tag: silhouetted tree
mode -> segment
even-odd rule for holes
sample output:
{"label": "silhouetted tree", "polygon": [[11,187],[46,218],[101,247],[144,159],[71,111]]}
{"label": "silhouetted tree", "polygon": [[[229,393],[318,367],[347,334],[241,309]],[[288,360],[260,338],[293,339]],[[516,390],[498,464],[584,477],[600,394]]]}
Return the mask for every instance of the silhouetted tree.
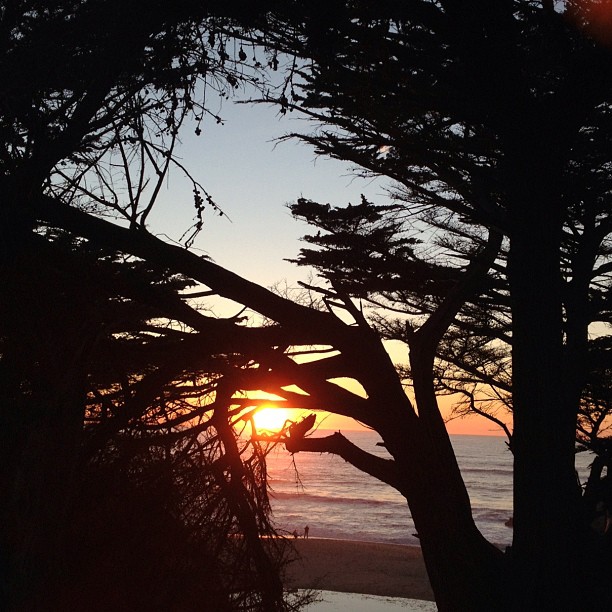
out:
{"label": "silhouetted tree", "polygon": [[[405,204],[377,206],[362,198],[361,204],[338,208],[301,199],[291,206],[292,214],[319,229],[317,233],[303,238],[310,246],[301,249],[296,264],[314,267],[332,287],[339,288],[369,308],[368,317],[383,338],[407,344],[413,325],[436,310],[444,296],[460,274],[462,261],[469,262],[478,248],[483,248],[483,237],[480,228],[432,212],[407,214]],[[434,373],[438,392],[459,396],[453,412],[455,416],[473,413],[481,414],[506,431],[511,448],[512,434],[503,419],[511,419],[512,405],[511,354],[512,328],[507,279],[507,246],[502,245],[496,261],[483,281],[478,294],[465,303],[438,345]],[[577,428],[577,441],[583,446],[608,432],[610,410],[608,336],[596,334],[588,340],[588,362],[584,365],[588,380],[582,395]],[[588,304],[590,324],[610,324],[606,272],[609,255],[604,244],[597,247],[597,271],[589,289]],[[567,280],[564,292],[566,302],[571,299],[572,282],[587,272],[579,270],[576,253],[589,248],[588,239],[568,226],[562,247],[563,278]],[[410,368],[402,372],[410,385]],[[583,222],[574,222],[574,229]]]}
{"label": "silhouetted tree", "polygon": [[[395,417],[382,408],[410,447],[419,447],[399,422],[425,440],[432,463],[416,486],[401,483],[416,522],[436,596],[443,609],[490,609],[504,604],[518,610],[551,606],[580,608],[599,586],[598,578],[591,582],[589,559],[596,549],[584,520],[574,469],[575,432],[589,377],[595,370],[588,328],[595,321],[609,323],[610,253],[609,168],[611,61],[601,2],[393,2],[330,2],[317,17],[298,9],[268,29],[266,41],[297,59],[297,67],[276,100],[283,110],[298,110],[321,124],[313,135],[293,134],[314,146],[319,153],[354,162],[364,175],[383,175],[397,181],[396,196],[415,223],[444,230],[440,264],[430,252],[429,266],[410,253],[410,245],[391,241],[384,233],[370,235],[366,245],[387,240],[392,266],[378,281],[408,292],[407,303],[422,320],[405,326],[403,336],[410,348],[410,369],[417,411]],[[438,503],[458,514],[463,487],[453,465],[435,401],[435,357],[463,339],[448,329],[490,298],[492,290],[498,292],[494,304],[503,305],[507,340],[511,345],[515,511],[513,551],[502,560],[479,546],[476,534],[443,549],[439,533],[474,531],[467,516],[465,525],[430,512]],[[326,298],[336,309],[342,302],[358,323],[363,314],[346,303],[351,294],[351,275],[367,262],[372,284],[384,265],[362,248],[359,235],[321,255],[310,252],[304,261],[317,263],[324,256],[327,276],[341,280]],[[419,471],[415,458],[377,418],[375,424],[402,473]],[[419,487],[427,487],[426,472],[446,494],[423,505]],[[314,238],[323,249],[339,235]],[[507,277],[507,289],[494,287],[495,275]],[[507,379],[510,369],[497,362],[493,367]],[[506,592],[506,604],[494,603],[496,593]],[[483,336],[502,333],[496,322]],[[349,209],[335,227],[351,222]],[[576,580],[576,557],[582,561],[580,579]],[[489,352],[489,363],[502,356]],[[497,562],[497,578],[489,574]]]}
{"label": "silhouetted tree", "polygon": [[[5,84],[0,99],[0,259],[3,290],[0,299],[0,445],[1,593],[3,609],[105,609],[144,604],[145,590],[153,609],[289,609],[278,574],[285,555],[282,543],[264,545],[259,536],[271,533],[262,450],[236,437],[235,415],[217,385],[220,371],[246,361],[223,331],[236,323],[204,316],[185,292],[192,282],[163,264],[144,262],[106,237],[73,232],[58,218],[48,219],[36,209],[45,201],[55,212],[66,208],[87,218],[114,217],[130,236],[146,235],[147,219],[171,167],[184,172],[193,183],[196,223],[184,239],[188,243],[201,227],[204,208],[217,207],[173,153],[180,129],[189,119],[197,134],[206,120],[221,121],[205,105],[207,91],[226,96],[239,84],[259,79],[260,66],[222,31],[230,25],[243,32],[256,13],[248,3],[88,1],[56,2],[25,0],[0,6],[0,73]],[[199,581],[184,597],[185,580]]]}
{"label": "silhouetted tree", "polygon": [[[44,182],[54,168],[82,145],[90,127],[108,126],[106,110],[93,121],[88,94],[64,104],[73,119],[52,129],[35,147],[23,135],[37,136],[38,122],[21,129],[27,118],[12,119],[16,171],[9,170],[2,191],[11,207],[12,232],[6,236],[6,265],[33,274],[42,259],[32,245],[41,243],[36,221],[145,264],[148,269],[172,271],[204,286],[201,292],[229,298],[267,319],[260,325],[246,326],[242,318],[218,320],[201,311],[185,296],[130,281],[120,294],[163,309],[161,320],[184,324],[178,358],[119,384],[121,412],[108,397],[95,409],[101,416],[110,411],[115,432],[134,425],[155,430],[157,410],[166,411],[166,390],[179,401],[187,371],[203,373],[212,380],[210,403],[196,409],[194,416],[208,415],[224,444],[224,481],[240,485],[243,467],[230,427],[231,417],[249,419],[243,411],[258,404],[243,392],[258,389],[278,395],[280,405],[329,410],[361,421],[379,432],[392,458],[387,460],[367,454],[338,433],[323,439],[303,435],[286,441],[290,451],[334,452],[404,494],[419,534],[429,574],[440,610],[605,609],[609,602],[608,550],[584,519],[574,471],[574,447],[578,411],[588,376],[588,326],[595,316],[589,308],[593,284],[607,297],[609,212],[606,206],[610,70],[609,51],[593,41],[548,2],[470,2],[470,10],[453,2],[327,2],[325,11],[314,14],[305,3],[288,3],[261,19],[261,34],[242,32],[243,40],[264,40],[271,48],[297,58],[278,100],[284,112],[294,106],[329,127],[312,136],[302,136],[321,152],[354,162],[366,171],[396,179],[406,212],[426,209],[428,227],[442,226],[452,242],[440,252],[443,261],[419,261],[425,253],[418,244],[381,230],[371,238],[396,266],[404,258],[412,264],[384,276],[383,281],[410,281],[418,317],[405,316],[414,401],[409,398],[378,332],[352,297],[355,285],[342,278],[324,292],[320,308],[295,302],[263,289],[178,246],[166,244],[145,231],[142,214],[120,205],[129,228],[113,224],[82,209],[98,192],[86,189],[79,173]],[[458,317],[467,321],[496,289],[496,305],[507,299],[503,317],[511,317],[513,437],[515,460],[515,540],[505,554],[484,539],[474,524],[469,499],[438,407],[436,357],[453,336]],[[15,377],[8,391],[25,403],[24,411],[7,414],[25,424],[30,441],[24,449],[43,448],[31,457],[52,456],[59,446],[67,456],[78,443],[56,443],[50,432],[83,431],[70,408],[83,407],[83,389],[74,400],[75,384],[61,385],[62,377],[49,377],[44,419],[23,419],[43,406],[28,401],[28,386]],[[86,342],[60,341],[61,360],[52,364],[43,344],[26,364],[48,363],[60,375],[63,363],[80,362]],[[120,55],[124,42],[111,37],[116,81],[127,87],[145,71]],[[94,342],[98,335],[79,331],[78,303],[58,301],[67,310],[56,319],[73,327],[67,337]],[[204,7],[181,3],[160,11],[192,16]],[[339,377],[358,380],[365,393],[352,392],[334,383]],[[193,419],[170,408],[167,422],[176,427]],[[183,97],[169,95],[165,109],[180,110]],[[108,104],[122,100],[117,90],[105,89]],[[230,34],[231,24],[217,23],[214,33]],[[172,79],[163,82],[159,91],[173,91]],[[508,293],[494,284],[506,275]],[[158,326],[145,343],[156,346]],[[245,498],[231,497],[240,512]],[[562,247],[574,235],[576,249]],[[575,267],[561,260],[571,252]],[[12,337],[7,319],[2,336]],[[172,323],[163,335],[176,337]],[[143,150],[137,125],[135,144]],[[454,228],[468,232],[462,242]],[[180,58],[170,68],[182,72]],[[133,116],[148,116],[140,106]],[[69,456],[61,473],[69,474]]]}
{"label": "silhouetted tree", "polygon": [[[270,540],[265,549],[259,537],[275,535],[268,518],[267,484],[261,449],[236,439],[230,423],[236,420],[219,398],[213,402],[217,372],[241,361],[222,346],[216,347],[178,327],[180,321],[168,319],[168,312],[181,304],[177,292],[189,286],[187,279],[70,240],[54,232],[41,241],[41,249],[53,258],[55,275],[39,261],[29,270],[18,271],[19,296],[30,290],[33,304],[42,291],[47,300],[34,307],[15,303],[13,312],[4,313],[20,332],[2,338],[3,372],[20,375],[18,392],[2,398],[12,410],[11,437],[5,437],[6,473],[16,472],[10,500],[4,500],[5,541],[11,553],[4,573],[10,603],[17,609],[107,609],[120,602],[150,601],[159,609],[201,609],[203,592],[211,609],[258,609],[283,606],[278,575],[287,556],[282,541]],[[30,401],[42,412],[52,407],[55,377],[62,377],[63,388],[75,398],[72,430],[51,430],[54,414],[48,415],[50,429],[43,429],[34,446],[28,424],[17,420],[31,414]],[[78,354],[78,364],[70,363],[71,354],[61,349],[82,346],[82,326],[98,326],[97,337]],[[31,454],[39,463],[24,466],[24,437],[32,443]],[[185,573],[192,577],[194,588],[176,590],[185,580]],[[63,310],[75,307],[74,328]],[[33,350],[40,362],[30,362]],[[31,369],[14,367],[26,362]]]}

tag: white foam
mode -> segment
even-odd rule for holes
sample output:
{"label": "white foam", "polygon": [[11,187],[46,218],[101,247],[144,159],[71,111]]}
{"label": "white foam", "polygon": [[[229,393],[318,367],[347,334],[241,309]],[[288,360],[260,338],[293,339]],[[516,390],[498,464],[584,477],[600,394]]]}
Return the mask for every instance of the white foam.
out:
{"label": "white foam", "polygon": [[319,600],[303,608],[308,612],[433,612],[437,611],[437,607],[434,602],[412,599],[337,592],[333,591],[316,591]]}

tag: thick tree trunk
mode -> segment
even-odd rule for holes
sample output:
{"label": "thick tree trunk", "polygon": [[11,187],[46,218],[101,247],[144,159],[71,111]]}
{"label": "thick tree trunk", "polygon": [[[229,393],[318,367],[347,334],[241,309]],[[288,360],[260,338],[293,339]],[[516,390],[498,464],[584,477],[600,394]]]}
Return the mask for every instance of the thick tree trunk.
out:
{"label": "thick tree trunk", "polygon": [[[513,395],[515,422],[513,445],[515,460],[514,472],[515,506],[513,555],[517,569],[518,595],[536,609],[558,596],[559,603],[571,601],[580,540],[579,497],[574,464],[576,410],[575,397],[566,395],[563,374],[561,307],[559,289],[559,250],[554,248],[554,237],[545,235],[542,227],[539,233],[530,228],[514,239],[510,255],[511,284],[513,299]],[[533,257],[535,249],[539,250],[538,257]]]}
{"label": "thick tree trunk", "polygon": [[435,445],[423,444],[419,450],[426,459],[421,459],[423,469],[416,474],[413,462],[400,471],[405,474],[410,470],[411,476],[406,493],[413,520],[417,529],[428,573],[439,610],[453,612],[469,610],[475,612],[508,609],[504,600],[507,592],[505,586],[504,555],[481,535],[474,523],[467,493],[462,493],[463,484],[460,477],[445,460],[439,460]]}
{"label": "thick tree trunk", "polygon": [[562,282],[560,274],[560,246],[562,221],[557,200],[549,177],[555,175],[548,167],[539,167],[533,159],[533,168],[525,170],[515,189],[515,206],[512,210],[512,231],[508,265],[513,320],[512,351],[513,362],[514,452],[514,534],[513,551],[515,610],[580,609],[580,579],[576,569],[585,567],[580,558],[581,540],[579,513],[579,490],[575,476],[574,455],[577,402],[574,391],[568,387],[568,377],[564,369]]}

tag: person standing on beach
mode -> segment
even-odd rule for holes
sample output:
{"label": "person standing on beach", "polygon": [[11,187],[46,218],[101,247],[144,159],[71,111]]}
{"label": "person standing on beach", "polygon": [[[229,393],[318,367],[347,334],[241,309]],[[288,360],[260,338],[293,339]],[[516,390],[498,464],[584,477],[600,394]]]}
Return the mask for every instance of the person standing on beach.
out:
{"label": "person standing on beach", "polygon": [[304,529],[304,539],[308,539],[309,537],[309,527],[307,524]]}

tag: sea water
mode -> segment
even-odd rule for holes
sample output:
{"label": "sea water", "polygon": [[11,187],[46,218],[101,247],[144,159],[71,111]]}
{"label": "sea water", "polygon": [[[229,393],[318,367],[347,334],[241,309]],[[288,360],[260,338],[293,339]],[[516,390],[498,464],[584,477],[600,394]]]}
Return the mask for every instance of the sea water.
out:
{"label": "sea water", "polygon": [[[302,535],[307,524],[311,537],[317,537],[418,545],[415,528],[405,499],[390,486],[358,470],[337,456],[315,453],[298,453],[293,456],[280,448],[270,454],[268,460],[269,480],[273,513],[276,525],[282,531]],[[512,457],[504,437],[455,435],[451,439],[464,480],[470,496],[474,518],[478,527],[488,540],[502,547],[509,545],[512,538],[512,528],[506,524],[512,516]],[[381,438],[373,431],[349,431],[342,434],[365,450],[381,457],[388,457],[386,450],[377,444]],[[585,454],[576,456],[581,479],[586,478],[590,458]],[[328,435],[332,432],[318,431],[317,436]]]}

